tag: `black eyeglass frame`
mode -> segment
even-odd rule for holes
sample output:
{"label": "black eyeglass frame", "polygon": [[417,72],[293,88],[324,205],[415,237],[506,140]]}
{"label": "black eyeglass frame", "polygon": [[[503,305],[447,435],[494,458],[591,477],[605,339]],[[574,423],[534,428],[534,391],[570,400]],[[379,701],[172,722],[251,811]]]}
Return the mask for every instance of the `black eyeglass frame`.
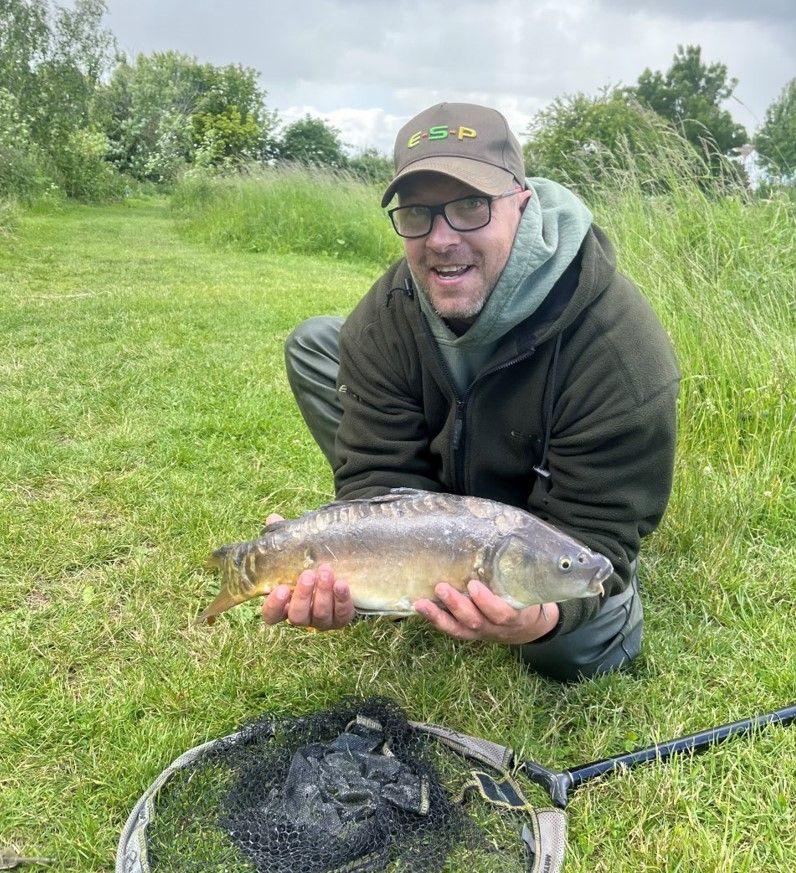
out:
{"label": "black eyeglass frame", "polygon": [[[396,234],[405,239],[418,239],[428,235],[433,228],[434,220],[437,215],[441,215],[450,228],[458,233],[465,233],[481,229],[489,224],[491,220],[491,205],[493,201],[501,199],[521,193],[521,190],[516,189],[499,195],[487,195],[475,194],[457,198],[435,206],[424,204],[410,204],[395,207],[387,211]],[[464,229],[458,228],[452,223],[445,211],[449,205],[471,199],[481,199],[486,201],[488,209],[488,215],[486,221],[478,226]],[[399,231],[393,214],[403,209],[417,208],[419,206],[429,210],[429,225],[428,230],[421,234],[409,235],[404,234]]]}

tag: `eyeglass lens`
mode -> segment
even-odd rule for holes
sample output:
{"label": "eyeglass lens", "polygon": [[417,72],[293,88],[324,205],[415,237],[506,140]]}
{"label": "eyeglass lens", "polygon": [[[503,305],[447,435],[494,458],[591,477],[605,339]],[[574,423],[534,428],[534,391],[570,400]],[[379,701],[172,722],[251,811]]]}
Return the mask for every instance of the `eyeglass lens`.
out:
{"label": "eyeglass lens", "polygon": [[421,205],[401,207],[391,212],[398,234],[409,237],[422,236],[430,232],[434,215],[442,213],[450,226],[454,229],[460,231],[475,230],[488,224],[490,219],[490,208],[489,199],[484,197],[468,197],[455,200],[435,208]]}

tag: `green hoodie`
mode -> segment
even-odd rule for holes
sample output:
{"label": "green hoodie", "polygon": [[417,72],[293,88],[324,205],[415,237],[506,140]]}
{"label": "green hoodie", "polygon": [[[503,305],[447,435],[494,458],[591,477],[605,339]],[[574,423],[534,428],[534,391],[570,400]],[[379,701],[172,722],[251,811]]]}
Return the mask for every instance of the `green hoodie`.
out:
{"label": "green hoodie", "polygon": [[[464,334],[457,336],[436,312],[425,293],[419,290],[420,305],[453,378],[458,391],[463,394],[483,365],[491,358],[505,334],[536,311],[576,255],[592,223],[592,214],[577,196],[556,182],[541,178],[528,178],[525,182],[534,195],[527,201],[508,261],[494,289],[476,320]],[[415,279],[415,288],[421,288]]]}

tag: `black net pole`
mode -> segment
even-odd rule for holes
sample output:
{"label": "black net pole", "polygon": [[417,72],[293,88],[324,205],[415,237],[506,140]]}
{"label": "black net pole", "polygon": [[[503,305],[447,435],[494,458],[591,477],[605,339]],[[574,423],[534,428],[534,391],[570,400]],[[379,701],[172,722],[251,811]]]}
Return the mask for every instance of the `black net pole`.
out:
{"label": "black net pole", "polygon": [[700,752],[731,737],[748,733],[771,724],[781,724],[786,725],[796,719],[796,703],[789,706],[770,713],[731,723],[685,736],[653,746],[587,764],[566,771],[572,790],[587,781],[622,767],[630,767],[656,760],[665,761],[673,755],[682,752]]}
{"label": "black net pole", "polygon": [[733,737],[773,724],[788,725],[796,719],[796,704],[792,704],[774,712],[727,724],[662,743],[559,772],[548,769],[532,761],[523,761],[522,768],[528,777],[546,790],[555,804],[562,808],[566,807],[570,791],[597,777],[624,767],[629,768],[640,764],[657,760],[666,761],[674,754],[684,752],[699,752]]}

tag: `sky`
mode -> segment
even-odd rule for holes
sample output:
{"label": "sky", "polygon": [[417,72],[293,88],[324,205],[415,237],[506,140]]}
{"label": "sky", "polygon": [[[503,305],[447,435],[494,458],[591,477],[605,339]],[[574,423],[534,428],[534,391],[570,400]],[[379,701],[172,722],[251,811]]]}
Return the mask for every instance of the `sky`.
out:
{"label": "sky", "polygon": [[796,0],[477,0],[224,0],[108,0],[108,24],[127,55],[172,49],[215,64],[239,63],[259,70],[268,108],[276,109],[284,124],[308,114],[324,118],[339,130],[342,141],[354,152],[370,146],[390,155],[397,130],[420,110],[441,101],[482,103],[502,111],[520,140],[532,117],[556,97],[580,91],[596,95],[604,85],[633,85],[644,68],[666,71],[679,44],[701,44],[703,61],[724,63],[739,83],[726,108],[751,134],[764,120],[766,109],[796,72]]}

